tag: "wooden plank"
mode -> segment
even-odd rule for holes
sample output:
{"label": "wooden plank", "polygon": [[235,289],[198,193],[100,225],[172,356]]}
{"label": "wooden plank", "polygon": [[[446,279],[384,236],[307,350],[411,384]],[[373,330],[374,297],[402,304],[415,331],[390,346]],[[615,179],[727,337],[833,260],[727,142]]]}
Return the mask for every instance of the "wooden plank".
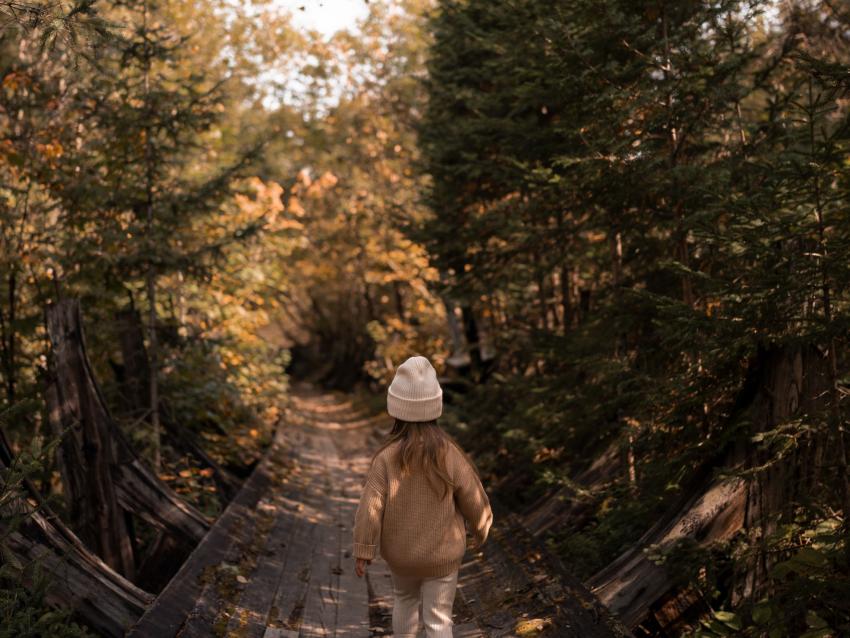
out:
{"label": "wooden plank", "polygon": [[352,536],[352,530],[354,526],[354,515],[357,509],[358,498],[353,496],[355,483],[359,485],[360,480],[346,467],[338,467],[336,474],[339,478],[338,487],[332,499],[336,504],[337,550],[336,554],[337,600],[336,635],[343,636],[358,636],[369,637],[369,588],[365,578],[358,578],[354,570],[355,560],[352,554],[354,550],[354,540]]}
{"label": "wooden plank", "polygon": [[244,562],[246,551],[251,544],[252,539],[257,532],[258,520],[255,514],[255,508],[245,518],[237,523],[236,530],[231,526],[228,538],[230,544],[222,560],[214,564],[204,572],[202,576],[204,583],[202,591],[177,634],[178,638],[209,638],[213,630],[227,621],[227,615],[233,605],[231,598],[237,594],[240,584],[237,580],[237,572]]}
{"label": "wooden plank", "polygon": [[238,635],[242,638],[262,638],[268,625],[270,611],[281,575],[285,573],[292,543],[296,531],[304,522],[300,517],[278,505],[275,524],[261,553],[256,568],[248,577],[248,583],[241,595],[227,628],[227,635]]}
{"label": "wooden plank", "polygon": [[310,433],[299,427],[286,433],[287,440],[298,445],[301,457],[299,471],[292,478],[289,488],[299,500],[291,499],[289,506],[303,520],[303,525],[296,532],[285,568],[281,574],[268,617],[268,625],[295,631],[303,629],[307,605],[316,605],[321,600],[311,594],[321,580],[321,565],[316,561],[326,547],[328,530],[332,522],[328,510],[328,495],[332,485],[326,464],[335,454],[325,434]]}
{"label": "wooden plank", "polygon": [[[323,481],[314,481],[314,489],[321,490],[322,497],[320,508],[321,518],[317,523],[316,543],[311,556],[310,580],[304,605],[304,613],[300,628],[300,636],[315,638],[325,638],[333,635],[335,627],[335,602],[332,591],[333,570],[335,565],[334,556],[335,535],[333,526],[334,518],[330,510],[330,500],[329,495],[333,489],[333,472],[329,471],[321,477],[315,477]],[[312,449],[307,458],[314,458],[317,464],[321,463],[327,467],[336,459],[336,450],[326,433],[318,431],[309,433],[312,443]]]}
{"label": "wooden plank", "polygon": [[333,541],[333,528],[325,522],[317,525],[317,535],[310,561],[310,577],[300,630],[300,636],[307,638],[327,638],[334,635],[335,617],[335,603],[332,593],[332,575],[334,552],[328,548]]}
{"label": "wooden plank", "polygon": [[392,623],[393,589],[390,570],[384,560],[378,557],[367,567],[366,576],[369,598],[369,629],[373,636],[388,636],[392,634],[391,621]]}
{"label": "wooden plank", "polygon": [[365,580],[356,576],[355,569],[355,560],[352,555],[353,547],[352,531],[355,514],[359,498],[353,496],[355,486],[361,481],[348,469],[348,465],[341,464],[338,456],[335,464],[336,488],[331,498],[331,505],[335,511],[336,540],[337,544],[335,557],[336,561],[333,572],[336,576],[335,583],[336,613],[334,636],[344,636],[354,638],[369,638],[369,600],[368,585]]}
{"label": "wooden plank", "polygon": [[328,499],[327,470],[326,465],[329,448],[326,437],[309,433],[300,427],[287,432],[285,437],[300,450],[299,471],[292,476],[289,487],[293,496],[287,505],[303,522],[292,540],[292,545],[285,569],[280,576],[268,617],[268,624],[295,631],[302,627],[311,586],[315,586],[315,558],[324,540],[324,533],[330,522],[327,510]]}
{"label": "wooden plank", "polygon": [[487,638],[487,636],[475,623],[466,623],[459,625],[455,625],[453,628],[453,634],[454,638]]}
{"label": "wooden plank", "polygon": [[228,506],[211,529],[156,600],[128,634],[128,638],[165,638],[176,635],[184,626],[202,593],[205,585],[204,575],[227,559],[235,538],[242,538],[253,529],[255,508],[270,482],[267,463],[262,462],[247,481],[236,497]]}
{"label": "wooden plank", "polygon": [[[314,555],[313,576],[305,609],[305,613],[301,631],[303,636],[343,636],[353,638],[369,638],[368,593],[366,583],[355,576],[350,551],[351,526],[357,501],[350,498],[346,486],[357,480],[340,461],[336,446],[326,432],[319,432],[315,442],[316,448],[324,457],[326,469],[326,499],[324,510],[329,516],[321,531],[321,540]],[[348,549],[348,562],[344,555]]]}
{"label": "wooden plank", "polygon": [[318,528],[315,521],[303,519],[292,539],[285,570],[281,570],[276,588],[274,589],[267,622],[269,626],[296,631],[300,628],[310,581],[313,549],[315,545]]}
{"label": "wooden plank", "polygon": [[[278,550],[286,535],[291,535],[293,524],[299,519],[288,509],[289,500],[284,493],[271,490],[276,496],[266,496],[260,499],[251,514],[251,520],[242,525],[239,536],[231,536],[231,545],[227,561],[234,571],[222,573],[214,572],[205,586],[202,594],[179,634],[180,638],[203,638],[209,636],[211,631],[220,632],[230,627],[241,636],[246,635],[249,626],[257,637],[263,634],[277,576],[282,566],[269,558],[281,554]],[[270,475],[269,485],[285,485],[289,478],[283,474],[282,452],[278,451],[264,463]],[[288,473],[294,472],[292,459],[287,459]],[[246,602],[249,606],[239,606],[240,601]],[[287,489],[298,490],[296,486]]]}

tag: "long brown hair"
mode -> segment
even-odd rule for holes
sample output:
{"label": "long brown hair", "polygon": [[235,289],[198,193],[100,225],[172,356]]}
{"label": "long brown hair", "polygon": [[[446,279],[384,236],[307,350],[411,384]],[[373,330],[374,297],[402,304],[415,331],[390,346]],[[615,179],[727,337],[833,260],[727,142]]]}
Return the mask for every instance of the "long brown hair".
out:
{"label": "long brown hair", "polygon": [[438,425],[436,420],[421,422],[409,422],[397,418],[385,441],[375,453],[375,457],[392,444],[399,442],[399,459],[402,475],[415,471],[423,472],[434,491],[439,495],[441,486],[443,499],[453,491],[455,486],[449,475],[446,464],[446,457],[449,446],[455,446],[466,458],[466,455],[453,438]]}

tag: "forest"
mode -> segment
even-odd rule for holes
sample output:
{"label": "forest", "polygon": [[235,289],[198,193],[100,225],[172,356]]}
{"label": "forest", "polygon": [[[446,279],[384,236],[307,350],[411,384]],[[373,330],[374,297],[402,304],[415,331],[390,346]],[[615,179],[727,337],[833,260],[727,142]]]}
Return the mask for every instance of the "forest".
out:
{"label": "forest", "polygon": [[[831,638],[850,635],[850,432],[850,4],[832,0],[344,0],[363,9],[363,19],[329,35],[297,25],[293,15],[312,8],[260,0],[0,0],[0,638],[121,636],[152,607],[244,493],[304,400],[302,385],[379,408],[397,366],[410,355],[425,354],[439,371],[447,405],[441,423],[471,453],[494,502],[562,573],[608,611],[628,636]],[[525,619],[498,636],[572,636],[555,617],[532,626]],[[243,636],[223,602],[210,633],[173,635]],[[309,635],[300,620],[267,637]],[[227,572],[228,587],[251,587],[251,576]]]}

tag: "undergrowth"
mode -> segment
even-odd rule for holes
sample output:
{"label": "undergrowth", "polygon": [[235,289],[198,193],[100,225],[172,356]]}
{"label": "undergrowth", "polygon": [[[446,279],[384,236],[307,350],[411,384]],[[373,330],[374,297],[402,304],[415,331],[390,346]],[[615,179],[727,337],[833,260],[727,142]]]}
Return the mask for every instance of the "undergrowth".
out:
{"label": "undergrowth", "polygon": [[32,513],[31,508],[23,509],[19,506],[25,482],[41,473],[46,462],[54,451],[59,439],[52,440],[44,446],[37,436],[28,448],[20,452],[9,467],[0,470],[0,505],[5,521],[0,538],[0,553],[2,560],[0,567],[0,638],[94,638],[94,634],[73,621],[73,610],[53,607],[48,603],[51,584],[49,574],[45,573],[39,561],[24,562],[9,549],[8,539]]}

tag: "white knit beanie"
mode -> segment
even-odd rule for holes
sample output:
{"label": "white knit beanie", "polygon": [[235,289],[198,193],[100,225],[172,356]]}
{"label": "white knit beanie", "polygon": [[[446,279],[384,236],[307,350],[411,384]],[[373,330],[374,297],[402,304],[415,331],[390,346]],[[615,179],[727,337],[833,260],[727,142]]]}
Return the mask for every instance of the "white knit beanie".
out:
{"label": "white knit beanie", "polygon": [[397,368],[394,378],[388,389],[387,404],[388,413],[392,416],[405,421],[418,422],[434,420],[442,414],[442,390],[437,379],[436,371],[427,358],[420,356],[412,356]]}

